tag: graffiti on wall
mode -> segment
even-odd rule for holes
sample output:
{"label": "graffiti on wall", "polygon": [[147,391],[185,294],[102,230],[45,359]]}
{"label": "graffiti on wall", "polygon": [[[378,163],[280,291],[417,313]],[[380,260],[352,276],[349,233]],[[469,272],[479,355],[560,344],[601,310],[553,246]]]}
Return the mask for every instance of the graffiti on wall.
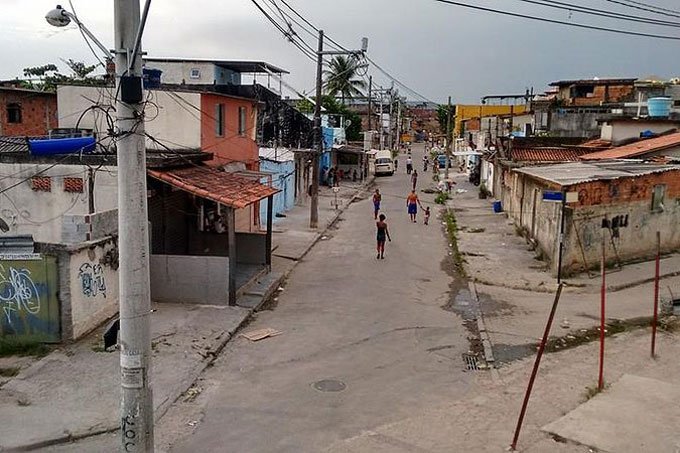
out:
{"label": "graffiti on wall", "polygon": [[40,295],[36,286],[32,279],[30,270],[26,268],[17,268],[10,266],[5,267],[0,263],[0,305],[1,305],[8,324],[12,325],[14,317],[11,315],[16,312],[24,312],[32,314],[38,314],[41,306]]}
{"label": "graffiti on wall", "polygon": [[32,256],[0,255],[0,336],[14,336],[27,339],[50,342],[59,341],[61,327],[58,294],[57,258],[38,254],[29,254]]}
{"label": "graffiti on wall", "polygon": [[96,297],[101,294],[106,298],[106,291],[107,291],[105,279],[102,266],[98,264],[85,263],[80,266],[78,276],[80,280],[82,293],[87,297]]}

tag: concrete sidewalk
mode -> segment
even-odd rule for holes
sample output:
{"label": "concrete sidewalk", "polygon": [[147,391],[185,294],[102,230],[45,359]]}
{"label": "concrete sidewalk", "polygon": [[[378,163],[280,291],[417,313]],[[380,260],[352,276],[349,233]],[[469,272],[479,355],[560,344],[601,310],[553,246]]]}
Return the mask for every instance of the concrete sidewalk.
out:
{"label": "concrete sidewalk", "polygon": [[[0,411],[3,415],[0,425],[0,451],[28,450],[71,441],[118,430],[119,424],[119,352],[102,352],[100,345],[104,326],[77,343],[63,346],[31,364],[21,357],[13,362],[23,368],[16,377],[0,383]],[[321,188],[319,208],[319,230],[309,230],[309,206],[299,206],[290,211],[275,224],[274,249],[271,278],[264,277],[241,297],[258,299],[248,307],[169,304],[155,304],[152,317],[153,359],[152,380],[156,421],[160,419],[177,398],[192,392],[190,387],[237,331],[277,288],[281,281],[319,240],[347,206],[371,184],[372,178],[363,183],[345,183],[338,192],[339,209],[334,207],[335,193],[329,188]],[[3,359],[3,366],[13,363],[11,359]]]}

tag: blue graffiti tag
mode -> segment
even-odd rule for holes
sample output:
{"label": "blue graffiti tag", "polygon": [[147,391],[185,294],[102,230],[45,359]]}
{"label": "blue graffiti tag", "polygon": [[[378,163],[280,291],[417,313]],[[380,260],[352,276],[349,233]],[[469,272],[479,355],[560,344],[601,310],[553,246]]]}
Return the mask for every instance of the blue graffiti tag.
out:
{"label": "blue graffiti tag", "polygon": [[17,269],[12,267],[4,268],[0,263],[0,303],[7,319],[8,323],[12,323],[11,312],[21,311],[25,311],[32,314],[37,314],[40,310],[41,305],[40,298],[37,288],[32,280],[30,276],[30,270],[26,269]]}
{"label": "blue graffiti tag", "polygon": [[107,290],[104,276],[102,266],[98,264],[93,265],[89,263],[85,263],[80,266],[78,275],[81,281],[81,287],[83,294],[87,297],[95,297],[101,293],[106,298],[106,290]]}

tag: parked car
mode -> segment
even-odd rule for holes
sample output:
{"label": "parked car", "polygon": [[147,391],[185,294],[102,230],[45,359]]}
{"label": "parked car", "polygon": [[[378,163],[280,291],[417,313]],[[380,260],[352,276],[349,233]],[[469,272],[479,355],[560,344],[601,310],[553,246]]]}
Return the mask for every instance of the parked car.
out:
{"label": "parked car", "polygon": [[374,170],[376,176],[383,175],[393,175],[395,170],[394,163],[392,156],[392,152],[389,150],[381,150],[376,154],[375,159],[375,172]]}

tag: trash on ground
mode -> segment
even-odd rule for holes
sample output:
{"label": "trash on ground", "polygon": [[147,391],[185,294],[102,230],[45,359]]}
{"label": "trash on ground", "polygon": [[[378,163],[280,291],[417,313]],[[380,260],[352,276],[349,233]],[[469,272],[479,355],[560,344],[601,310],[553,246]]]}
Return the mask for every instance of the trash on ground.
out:
{"label": "trash on ground", "polygon": [[270,337],[281,335],[283,332],[277,330],[272,328],[265,328],[261,329],[255,330],[249,332],[243,333],[240,335],[252,341],[258,341]]}
{"label": "trash on ground", "polygon": [[465,189],[456,189],[455,193],[456,192],[458,194],[466,193],[468,191]]}

